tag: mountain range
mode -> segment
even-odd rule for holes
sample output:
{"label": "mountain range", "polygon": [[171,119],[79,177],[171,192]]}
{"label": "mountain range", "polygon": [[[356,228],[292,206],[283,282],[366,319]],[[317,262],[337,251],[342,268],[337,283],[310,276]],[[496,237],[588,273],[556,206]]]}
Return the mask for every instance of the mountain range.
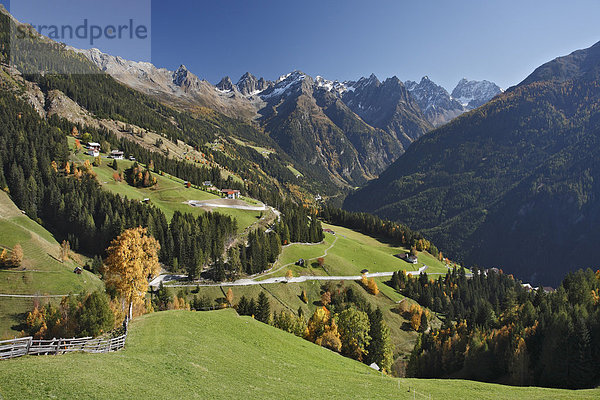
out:
{"label": "mountain range", "polygon": [[[378,178],[348,197],[343,205],[348,209],[371,212],[390,219],[401,221],[416,229],[420,229],[451,256],[461,259],[469,265],[498,266],[525,279],[541,283],[557,283],[564,275],[565,271],[597,265],[594,252],[600,232],[600,42],[591,47],[551,61],[539,67],[523,81],[474,111],[462,115],[418,140]],[[476,91],[464,84],[465,94]]]}
{"label": "mountain range", "polygon": [[374,75],[354,81],[331,81],[318,76],[314,78],[300,71],[296,71],[283,75],[273,82],[247,72],[235,83],[227,76],[215,85],[196,76],[183,65],[174,71],[158,68],[149,63],[129,61],[103,53],[96,49],[82,50],[72,49],[83,54],[99,68],[126,85],[170,104],[193,112],[201,108],[210,108],[231,117],[251,122],[268,135],[299,165],[306,166],[306,178],[328,183],[340,188],[359,185],[375,177],[400,156],[411,143],[432,129],[471,109],[476,102],[483,104],[502,91],[499,87],[486,81],[479,82],[462,80],[453,92],[464,101],[464,105],[453,99],[447,91],[424,77],[420,84],[404,83],[395,77],[381,81]]}

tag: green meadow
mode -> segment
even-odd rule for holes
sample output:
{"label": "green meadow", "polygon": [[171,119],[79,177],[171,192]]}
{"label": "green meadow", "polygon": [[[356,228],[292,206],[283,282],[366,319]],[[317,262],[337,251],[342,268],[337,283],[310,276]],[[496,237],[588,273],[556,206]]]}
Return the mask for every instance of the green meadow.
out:
{"label": "green meadow", "polygon": [[[594,399],[600,395],[600,390],[571,391],[535,388],[521,388],[457,380],[434,380],[400,379],[383,376],[367,366],[248,317],[240,317],[232,309],[210,312],[171,311],[149,314],[133,320],[125,348],[117,352],[102,354],[75,353],[56,356],[30,356],[0,362],[0,395],[4,399],[34,399],[49,398],[72,399],[123,399],[138,398],[171,399],[191,398],[206,399],[404,399],[423,398],[446,399]],[[408,391],[416,388],[417,394]]]}

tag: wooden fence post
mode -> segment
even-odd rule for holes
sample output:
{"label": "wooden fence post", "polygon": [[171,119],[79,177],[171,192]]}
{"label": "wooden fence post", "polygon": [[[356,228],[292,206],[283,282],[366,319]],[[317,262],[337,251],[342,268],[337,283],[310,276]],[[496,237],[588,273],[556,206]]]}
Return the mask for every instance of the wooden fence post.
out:
{"label": "wooden fence post", "polygon": [[27,343],[25,355],[28,355],[29,354],[29,350],[31,346],[33,339],[34,338],[30,337]]}

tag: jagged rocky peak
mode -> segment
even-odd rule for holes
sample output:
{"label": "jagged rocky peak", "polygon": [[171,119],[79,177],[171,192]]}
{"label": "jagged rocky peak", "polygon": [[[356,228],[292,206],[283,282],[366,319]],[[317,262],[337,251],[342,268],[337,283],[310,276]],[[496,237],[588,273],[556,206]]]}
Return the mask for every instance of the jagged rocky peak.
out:
{"label": "jagged rocky peak", "polygon": [[246,95],[250,95],[258,93],[260,90],[258,87],[258,81],[256,77],[247,71],[238,81],[236,85],[241,94]]}
{"label": "jagged rocky peak", "polygon": [[216,86],[217,89],[227,92],[236,91],[237,87],[233,84],[229,76],[225,76]]}
{"label": "jagged rocky peak", "polygon": [[273,85],[273,83],[262,78],[258,79],[255,76],[248,72],[246,72],[238,81],[236,84],[238,91],[245,96],[252,96],[258,94],[263,91],[267,89]]}
{"label": "jagged rocky peak", "polygon": [[258,87],[257,89],[261,91],[265,90],[273,86],[273,82],[266,80],[265,79],[261,77],[258,81]]}
{"label": "jagged rocky peak", "polygon": [[452,97],[458,101],[468,110],[476,108],[484,104],[503,91],[499,86],[492,82],[486,80],[480,81],[476,81],[474,80],[470,81],[465,78],[462,78],[452,92]]}
{"label": "jagged rocky peak", "polygon": [[417,102],[421,110],[427,119],[432,125],[437,126],[441,125],[447,122],[466,111],[462,104],[452,98],[446,89],[432,81],[428,76],[423,76],[419,83],[412,81],[407,81],[405,84],[412,96]]}
{"label": "jagged rocky peak", "polygon": [[287,97],[289,94],[297,92],[298,90],[302,90],[303,83],[305,82],[309,85],[312,85],[313,81],[310,77],[301,71],[295,70],[293,72],[280,76],[273,85],[260,94],[262,99],[269,99],[278,98],[283,96]]}
{"label": "jagged rocky peak", "polygon": [[208,84],[206,81],[202,81],[195,75],[187,69],[185,65],[181,65],[178,69],[172,73],[172,81],[175,85],[180,87],[184,92],[194,91],[199,90],[199,88]]}
{"label": "jagged rocky peak", "polygon": [[303,72],[299,70],[295,70],[287,74],[281,76],[276,80],[275,85],[279,85],[284,82],[288,83],[293,82],[298,82],[308,78],[308,75],[307,75]]}
{"label": "jagged rocky peak", "polygon": [[441,87],[436,84],[426,75],[421,78],[422,79],[418,83],[414,81],[408,80],[405,83],[406,88],[411,91],[418,88],[430,87],[434,88]]}
{"label": "jagged rocky peak", "polygon": [[374,73],[372,73],[368,78],[364,77],[362,77],[358,80],[354,86],[354,87],[359,88],[359,87],[363,88],[369,86],[379,86],[381,83]]}
{"label": "jagged rocky peak", "polygon": [[396,76],[394,76],[384,80],[381,84],[382,84],[382,86],[390,87],[405,88],[405,86],[401,80]]}
{"label": "jagged rocky peak", "polygon": [[335,80],[330,80],[326,79],[321,76],[316,76],[315,81],[316,86],[321,89],[325,90],[334,94],[338,97],[340,97],[349,90],[354,90],[354,88],[350,85],[354,82],[347,82],[349,81],[342,82]]}
{"label": "jagged rocky peak", "polygon": [[182,65],[179,66],[177,70],[173,72],[173,83],[174,83],[179,86],[187,79],[189,72],[186,67],[186,66],[182,64]]}
{"label": "jagged rocky peak", "polygon": [[452,104],[452,100],[450,95],[447,90],[433,82],[428,76],[423,76],[419,83],[412,81],[407,81],[406,84],[407,89],[411,92],[412,96],[416,99],[423,112],[426,112],[428,109],[442,106],[447,107],[461,108],[461,104]]}

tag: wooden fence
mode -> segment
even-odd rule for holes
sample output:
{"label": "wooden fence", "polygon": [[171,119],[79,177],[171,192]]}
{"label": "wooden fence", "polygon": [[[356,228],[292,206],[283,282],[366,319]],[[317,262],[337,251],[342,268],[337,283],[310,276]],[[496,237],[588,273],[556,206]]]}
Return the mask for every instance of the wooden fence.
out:
{"label": "wooden fence", "polygon": [[89,337],[81,338],[41,340],[30,337],[0,341],[0,360],[13,358],[28,355],[55,355],[73,352],[104,353],[119,350],[124,347],[127,335],[126,333],[118,337],[112,338],[93,338]]}

